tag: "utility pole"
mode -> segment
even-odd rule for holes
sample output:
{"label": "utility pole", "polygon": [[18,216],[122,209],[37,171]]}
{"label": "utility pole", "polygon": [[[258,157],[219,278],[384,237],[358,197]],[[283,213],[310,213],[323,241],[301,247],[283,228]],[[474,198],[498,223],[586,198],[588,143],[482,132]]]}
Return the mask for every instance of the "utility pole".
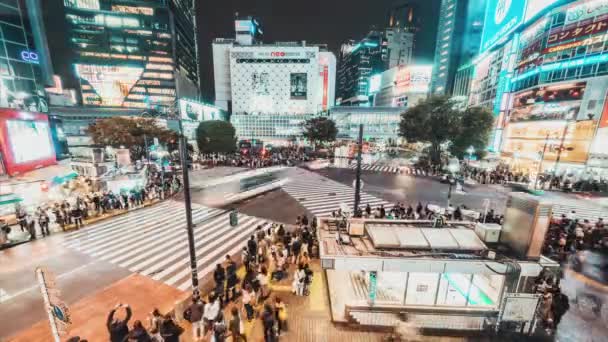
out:
{"label": "utility pole", "polygon": [[353,214],[357,212],[360,204],[360,192],[361,178],[360,180],[361,174],[361,163],[363,132],[363,124],[359,124],[359,129],[358,141],[357,162],[356,174],[355,185],[355,196],[354,201]]}
{"label": "utility pole", "polygon": [[537,171],[537,175],[535,181],[534,188],[536,191],[537,187],[540,174],[542,171],[542,166],[549,139],[549,134],[547,134],[546,137],[543,149],[540,157],[539,166]]}
{"label": "utility pole", "polygon": [[185,136],[183,133],[183,127],[181,118],[178,118],[179,128],[179,147],[182,171],[184,200],[185,204],[187,228],[188,242],[192,283],[193,297],[199,297],[197,262],[193,228],[191,199],[188,169],[188,163],[187,159],[188,155],[187,146],[187,141]]}
{"label": "utility pole", "polygon": [[553,182],[556,177],[557,168],[559,164],[561,158],[561,154],[564,149],[564,144],[565,138],[567,134],[568,128],[568,122],[566,122],[561,138],[559,147],[557,153],[556,159],[551,178],[549,186],[550,191],[551,190],[553,185]]}

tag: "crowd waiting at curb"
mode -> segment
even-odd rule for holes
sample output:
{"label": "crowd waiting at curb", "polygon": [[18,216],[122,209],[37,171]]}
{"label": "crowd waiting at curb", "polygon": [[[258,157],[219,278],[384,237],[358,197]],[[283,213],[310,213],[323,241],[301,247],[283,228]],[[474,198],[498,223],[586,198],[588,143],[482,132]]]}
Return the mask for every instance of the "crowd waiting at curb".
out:
{"label": "crowd waiting at curb", "polygon": [[119,210],[128,210],[142,207],[147,201],[160,200],[169,197],[178,192],[181,187],[181,180],[178,176],[164,177],[159,173],[150,172],[145,187],[117,193],[110,191],[98,191],[76,196],[74,201],[63,200],[38,206],[33,212],[29,212],[24,206],[19,205],[15,206],[15,216],[17,223],[17,227],[10,227],[7,221],[0,219],[0,246],[5,243],[10,243],[9,235],[13,229],[20,229],[21,232],[29,234],[29,239],[33,240],[40,236],[45,237],[51,234],[51,231],[60,229],[64,231],[72,227],[77,229],[81,228],[86,220]]}

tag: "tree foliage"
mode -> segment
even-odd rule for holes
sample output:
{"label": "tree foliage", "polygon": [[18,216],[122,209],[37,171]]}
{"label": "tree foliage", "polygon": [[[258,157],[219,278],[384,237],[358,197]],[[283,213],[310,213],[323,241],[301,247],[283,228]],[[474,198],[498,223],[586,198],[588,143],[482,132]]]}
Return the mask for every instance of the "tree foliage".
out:
{"label": "tree foliage", "polygon": [[464,111],[458,110],[455,102],[446,97],[432,96],[401,114],[400,135],[412,143],[420,142],[429,144],[429,156],[432,163],[436,165],[441,165],[442,145],[450,144],[450,152],[461,158],[469,146],[475,147],[477,151],[482,151],[487,144],[493,121],[493,115],[483,108],[470,108]]}
{"label": "tree foliage", "polygon": [[204,121],[200,123],[196,131],[197,142],[199,149],[202,153],[231,153],[235,151],[236,147],[236,142],[235,129],[230,122],[218,120],[214,120],[210,121]]}
{"label": "tree foliage", "polygon": [[112,117],[97,120],[88,126],[87,132],[91,137],[94,143],[98,145],[109,146],[116,148],[124,147],[129,149],[132,158],[139,159],[146,155],[145,146],[149,146],[153,143],[153,139],[157,138],[159,142],[166,145],[175,142],[178,136],[176,132],[162,127],[158,125],[155,119],[145,118],[121,117]]}
{"label": "tree foliage", "polygon": [[336,125],[334,121],[325,117],[317,117],[306,120],[303,124],[303,133],[304,137],[308,139],[313,144],[319,143],[330,142],[335,141],[338,131]]}
{"label": "tree foliage", "polygon": [[465,110],[462,114],[459,134],[452,140],[449,148],[450,152],[455,156],[461,159],[466,156],[468,157],[467,149],[472,146],[475,150],[475,154],[481,158],[484,156],[494,121],[494,118],[491,112],[483,108],[477,107],[473,107]]}

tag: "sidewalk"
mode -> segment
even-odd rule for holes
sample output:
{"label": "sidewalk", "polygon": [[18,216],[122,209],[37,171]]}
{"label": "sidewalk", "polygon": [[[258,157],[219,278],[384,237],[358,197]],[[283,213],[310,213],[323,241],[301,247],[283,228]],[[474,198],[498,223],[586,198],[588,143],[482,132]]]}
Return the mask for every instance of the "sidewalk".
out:
{"label": "sidewalk", "polygon": [[[133,274],[96,293],[84,298],[69,306],[70,311],[73,322],[69,330],[69,336],[79,336],[91,342],[98,341],[103,342],[108,341],[109,336],[105,323],[110,310],[118,303],[127,303],[132,307],[133,315],[129,323],[130,328],[135,320],[140,320],[146,325],[147,315],[156,307],[162,312],[167,312],[171,310],[176,300],[184,296],[183,292],[138,274]],[[31,327],[12,336],[8,341],[19,342],[31,342],[38,341],[45,342],[52,341],[49,322],[46,320],[42,320]],[[117,316],[124,317],[124,312],[118,312]]]}

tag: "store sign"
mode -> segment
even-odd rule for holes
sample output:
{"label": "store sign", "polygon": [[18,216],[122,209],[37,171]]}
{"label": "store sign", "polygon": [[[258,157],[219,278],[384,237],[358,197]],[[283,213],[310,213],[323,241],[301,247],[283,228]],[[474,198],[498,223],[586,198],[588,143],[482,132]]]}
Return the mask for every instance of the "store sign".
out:
{"label": "store sign", "polygon": [[608,34],[603,34],[587,38],[586,39],[564,44],[551,47],[545,49],[541,52],[544,54],[556,52],[573,48],[581,46],[586,46],[604,42],[608,40]]}
{"label": "store sign", "polygon": [[310,58],[316,56],[308,56],[307,52],[301,51],[257,51],[253,53],[253,58]]}
{"label": "store sign", "polygon": [[322,73],[323,83],[322,104],[323,111],[324,109],[325,111],[328,107],[328,81],[329,83],[328,76],[328,66],[324,64]]}
{"label": "store sign", "polygon": [[592,18],[596,16],[608,13],[608,0],[595,0],[593,1],[588,1],[572,7],[567,10],[564,24],[567,25],[571,23],[583,20],[588,18]]}
{"label": "store sign", "polygon": [[593,35],[604,32],[608,30],[608,17],[600,21],[589,23],[585,25],[571,28],[566,30],[559,29],[551,32],[547,39],[547,45],[553,45],[568,40]]}
{"label": "store sign", "polygon": [[517,28],[523,22],[526,5],[526,1],[520,0],[497,0],[493,1],[489,1],[486,10],[483,33],[481,43],[481,53],[491,48],[498,43],[501,39],[505,38]]}
{"label": "store sign", "polygon": [[377,293],[377,272],[375,271],[370,271],[369,274],[369,300],[372,304],[375,302]]}
{"label": "store sign", "polygon": [[413,66],[399,67],[395,75],[394,83],[395,87],[395,94],[402,94],[408,92],[418,92],[425,93],[429,91],[432,71],[432,66],[417,66]]}
{"label": "store sign", "polygon": [[27,50],[22,50],[20,54],[21,58],[21,60],[30,63],[35,64],[39,64],[39,57],[37,53],[33,51]]}

